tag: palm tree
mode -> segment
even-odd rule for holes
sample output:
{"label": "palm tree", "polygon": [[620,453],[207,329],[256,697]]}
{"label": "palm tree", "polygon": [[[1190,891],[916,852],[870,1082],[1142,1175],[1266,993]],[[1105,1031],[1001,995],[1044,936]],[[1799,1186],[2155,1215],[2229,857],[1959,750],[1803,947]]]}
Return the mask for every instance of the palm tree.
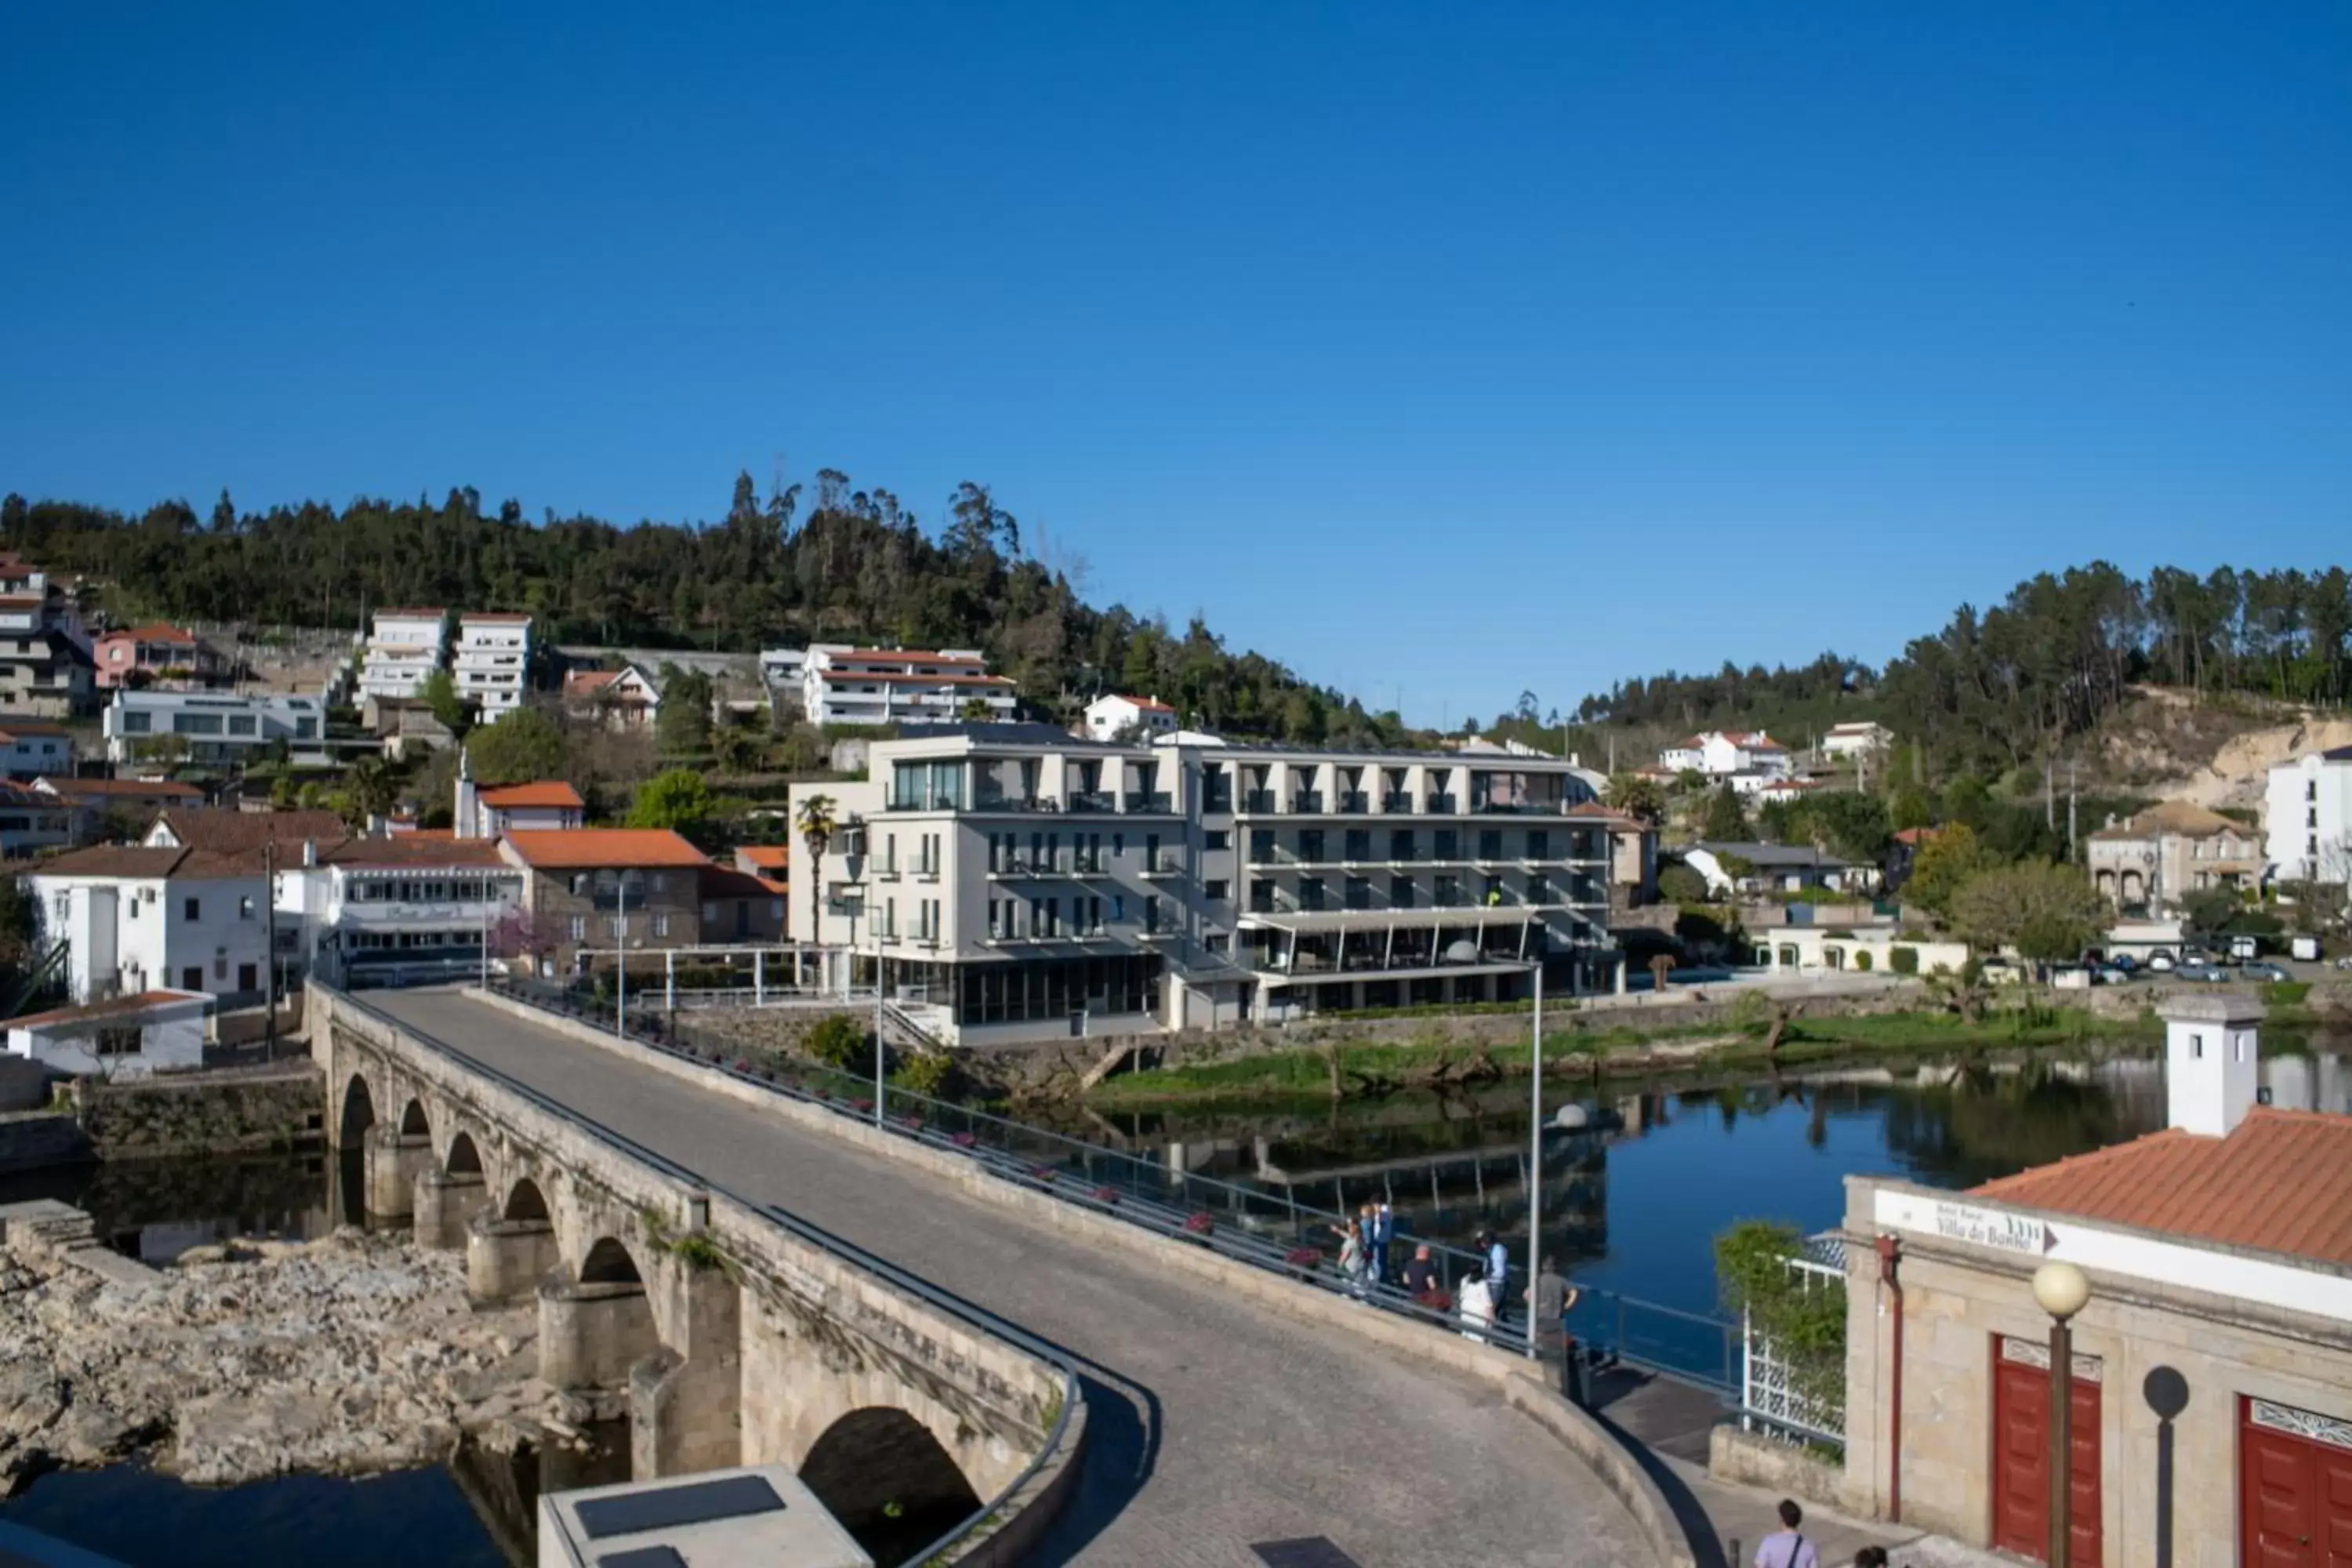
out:
{"label": "palm tree", "polygon": [[835,801],[830,795],[819,793],[803,798],[797,808],[795,825],[809,850],[812,863],[809,893],[811,910],[809,940],[815,941],[821,908],[822,861],[838,827]]}

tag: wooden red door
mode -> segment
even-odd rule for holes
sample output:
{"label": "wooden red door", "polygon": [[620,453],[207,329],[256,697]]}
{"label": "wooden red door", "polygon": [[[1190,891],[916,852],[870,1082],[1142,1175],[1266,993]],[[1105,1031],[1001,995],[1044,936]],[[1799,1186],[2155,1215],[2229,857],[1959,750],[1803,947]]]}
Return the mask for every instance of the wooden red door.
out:
{"label": "wooden red door", "polygon": [[[1993,1373],[1992,1545],[2040,1561],[2047,1561],[2049,1540],[2049,1424],[2051,1392],[2046,1351],[2032,1343],[1995,1335]],[[2078,1372],[2071,1383],[2070,1561],[2074,1568],[2101,1568],[2101,1484],[2100,1384]]]}
{"label": "wooden red door", "polygon": [[2247,1568],[2352,1568],[2352,1425],[2246,1398],[2241,1402],[2241,1562]]}

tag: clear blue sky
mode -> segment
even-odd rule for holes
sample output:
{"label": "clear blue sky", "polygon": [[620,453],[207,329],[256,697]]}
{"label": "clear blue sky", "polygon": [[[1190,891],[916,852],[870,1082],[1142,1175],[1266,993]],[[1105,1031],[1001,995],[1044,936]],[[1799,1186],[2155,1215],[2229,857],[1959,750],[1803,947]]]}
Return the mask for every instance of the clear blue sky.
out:
{"label": "clear blue sky", "polygon": [[2033,571],[2088,560],[2272,565],[2342,559],[2352,531],[2352,6],[2328,0],[2266,5],[11,5],[0,8],[9,99],[0,144],[0,488],[123,505],[446,491],[629,519],[718,516],[736,469],[841,468],[940,521],[956,480],[987,481],[1030,531],[1090,563],[1090,595],[1188,616],[1421,721],[1496,711],[1531,686],[1549,707],[1628,674],[1842,650],[1874,658]]}

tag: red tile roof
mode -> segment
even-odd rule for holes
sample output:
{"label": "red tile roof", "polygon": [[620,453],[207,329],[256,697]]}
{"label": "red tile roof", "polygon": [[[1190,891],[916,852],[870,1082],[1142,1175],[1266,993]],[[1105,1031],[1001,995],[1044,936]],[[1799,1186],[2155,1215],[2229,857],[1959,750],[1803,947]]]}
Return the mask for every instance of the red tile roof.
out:
{"label": "red tile roof", "polygon": [[203,993],[167,989],[160,989],[7,1019],[2,1026],[15,1028],[75,1022],[128,1014],[171,1003],[206,1002],[210,999]]}
{"label": "red tile roof", "polygon": [[828,668],[819,672],[821,679],[829,682],[847,683],[863,681],[958,685],[1013,686],[1015,682],[1010,678],[986,675],[859,671]]}
{"label": "red tile roof", "polygon": [[36,864],[27,874],[37,877],[67,877],[142,880],[185,879],[261,878],[265,868],[260,850],[226,851],[176,846],[100,846],[69,852]]}
{"label": "red tile roof", "polygon": [[570,784],[558,781],[540,781],[482,790],[479,796],[482,805],[497,809],[507,810],[521,808],[584,808],[584,801]]}
{"label": "red tile roof", "polygon": [[625,672],[621,670],[576,670],[566,673],[564,684],[567,691],[583,695],[602,689],[619,679]]}
{"label": "red tile roof", "polygon": [[505,834],[505,841],[527,865],[539,869],[704,866],[708,858],[673,831],[616,828],[581,828],[562,830],[516,830]]}
{"label": "red tile roof", "polygon": [[789,869],[790,845],[761,846],[740,846],[735,852],[739,859],[761,869]]}
{"label": "red tile roof", "polygon": [[1898,830],[1894,836],[1896,842],[1915,847],[1935,840],[1940,830],[1932,826],[1924,826]]}
{"label": "red tile roof", "polygon": [[829,659],[836,663],[843,660],[890,661],[916,664],[982,665],[982,658],[929,651],[881,649],[853,649],[828,653]]}
{"label": "red tile roof", "polygon": [[389,617],[397,618],[439,617],[446,614],[446,608],[427,606],[424,607],[400,607],[380,608],[372,613],[378,618]]}
{"label": "red tile roof", "polygon": [[1140,698],[1120,694],[1116,700],[1128,703],[1140,710],[1171,713],[1175,710],[1169,705],[1153,699]]}
{"label": "red tile roof", "polygon": [[352,840],[320,853],[320,861],[350,869],[475,869],[505,868],[507,864],[494,839],[457,839],[445,834],[421,832],[391,837]]}
{"label": "red tile roof", "polygon": [[489,612],[461,612],[461,621],[467,623],[488,624],[528,624],[534,618],[530,614]]}
{"label": "red tile roof", "polygon": [[776,889],[763,879],[729,867],[711,865],[704,867],[700,873],[700,895],[706,899],[767,899],[774,896]]}
{"label": "red tile roof", "polygon": [[292,810],[247,813],[227,808],[195,808],[170,807],[157,818],[184,847],[234,853],[257,850],[274,838],[282,851],[305,840],[338,843],[352,837],[350,828],[338,813],[322,810]]}
{"label": "red tile roof", "polygon": [[60,796],[121,796],[146,799],[171,799],[201,801],[203,793],[194,786],[176,781],[50,777],[42,782],[45,788]]}
{"label": "red tile roof", "polygon": [[1981,1185],[1972,1194],[2023,1207],[2069,1214],[2239,1247],[2352,1266],[2352,1117],[2256,1107],[2230,1136],[2215,1139],[2170,1129]]}

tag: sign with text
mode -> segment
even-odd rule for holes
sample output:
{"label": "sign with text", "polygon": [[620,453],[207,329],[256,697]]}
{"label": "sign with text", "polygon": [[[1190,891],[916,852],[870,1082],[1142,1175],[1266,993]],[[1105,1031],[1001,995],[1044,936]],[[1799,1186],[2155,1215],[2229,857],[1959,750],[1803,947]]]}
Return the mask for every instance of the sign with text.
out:
{"label": "sign with text", "polygon": [[2052,1241],[2045,1223],[2038,1218],[1950,1202],[1937,1202],[1931,1206],[1931,1225],[1936,1234],[1941,1238],[2037,1257],[2049,1250]]}

